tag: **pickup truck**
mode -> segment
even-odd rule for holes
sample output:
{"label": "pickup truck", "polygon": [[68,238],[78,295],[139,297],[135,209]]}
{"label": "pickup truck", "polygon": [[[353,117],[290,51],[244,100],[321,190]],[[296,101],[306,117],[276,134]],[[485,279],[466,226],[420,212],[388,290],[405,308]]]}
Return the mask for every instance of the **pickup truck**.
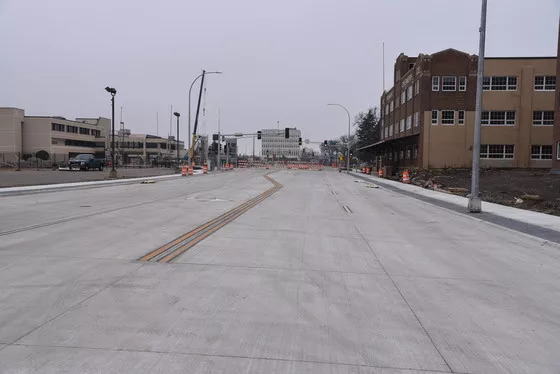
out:
{"label": "pickup truck", "polygon": [[81,170],[88,171],[93,169],[97,169],[101,172],[105,166],[105,161],[102,159],[96,159],[93,155],[89,154],[80,154],[73,158],[69,160],[69,170]]}

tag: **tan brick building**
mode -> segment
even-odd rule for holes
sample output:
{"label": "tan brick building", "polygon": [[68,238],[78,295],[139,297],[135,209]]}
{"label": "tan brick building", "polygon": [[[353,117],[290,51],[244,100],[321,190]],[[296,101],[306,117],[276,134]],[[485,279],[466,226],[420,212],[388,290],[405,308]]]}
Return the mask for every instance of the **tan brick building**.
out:
{"label": "tan brick building", "polygon": [[[553,148],[554,153],[553,157],[553,161],[551,172],[556,174],[560,174],[560,85],[556,85],[555,112],[555,120],[553,138]],[[560,24],[559,22],[558,49],[558,57],[556,64],[556,77],[560,76]]]}
{"label": "tan brick building", "polygon": [[[476,80],[478,57],[453,49],[449,49],[429,55],[423,54],[413,58],[402,54],[396,60],[394,72],[394,86],[383,94],[380,101],[382,125],[380,142],[369,147],[379,156],[383,165],[395,170],[405,167],[439,168],[450,167],[470,167],[472,162],[472,149],[475,114]],[[492,167],[550,168],[552,164],[554,109],[557,57],[510,57],[504,58],[485,58],[485,69],[481,142],[481,165]]]}
{"label": "tan brick building", "polygon": [[0,163],[8,165],[14,165],[20,155],[24,159],[32,157],[38,152],[43,151],[49,154],[49,160],[57,162],[67,161],[71,157],[81,153],[93,154],[100,158],[106,158],[106,138],[110,131],[110,120],[102,117],[96,118],[78,118],[72,121],[62,117],[38,116],[27,116],[23,109],[3,107],[0,111]]}

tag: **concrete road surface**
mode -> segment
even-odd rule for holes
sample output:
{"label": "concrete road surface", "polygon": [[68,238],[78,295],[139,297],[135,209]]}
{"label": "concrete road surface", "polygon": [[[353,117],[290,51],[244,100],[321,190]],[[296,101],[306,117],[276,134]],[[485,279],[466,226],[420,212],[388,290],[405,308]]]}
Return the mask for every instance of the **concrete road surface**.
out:
{"label": "concrete road surface", "polygon": [[240,171],[160,182],[150,185],[134,185],[0,198],[0,373],[368,373],[559,373],[560,369],[560,247],[547,242],[418,201],[382,188],[368,188],[347,175],[329,171],[279,171],[270,175],[284,187],[168,263],[140,262],[139,258],[273,187],[261,171]]}

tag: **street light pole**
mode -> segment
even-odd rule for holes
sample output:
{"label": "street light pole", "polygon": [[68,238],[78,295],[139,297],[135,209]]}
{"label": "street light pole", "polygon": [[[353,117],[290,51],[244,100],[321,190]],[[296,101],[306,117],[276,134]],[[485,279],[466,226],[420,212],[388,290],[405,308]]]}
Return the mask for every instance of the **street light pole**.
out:
{"label": "street light pole", "polygon": [[179,124],[179,120],[180,114],[181,113],[177,112],[172,113],[176,116],[177,120],[177,133],[176,146],[177,162],[179,165],[179,128],[180,130]]}
{"label": "street light pole", "polygon": [[192,89],[197,80],[201,78],[203,75],[214,74],[222,74],[222,72],[218,71],[207,72],[203,70],[203,73],[202,73],[195,78],[192,82],[189,89],[188,100],[188,153],[187,151],[188,156],[188,160],[189,166],[191,161],[190,159],[191,133],[191,97]]}
{"label": "street light pole", "polygon": [[484,62],[485,54],[486,21],[487,15],[487,0],[482,0],[481,19],[479,49],[476,94],[476,107],[474,133],[472,170],[471,187],[471,194],[468,203],[468,211],[471,213],[481,213],[481,203],[479,187],[480,163],[480,149],[481,127],[481,120],[483,93]]}
{"label": "street light pole", "polygon": [[115,96],[117,92],[115,88],[109,87],[108,86],[104,89],[111,94],[112,116],[112,129],[111,140],[112,144],[111,149],[111,158],[112,168],[109,175],[109,178],[117,178],[117,172],[115,168],[115,142],[114,140],[115,130],[114,126],[115,122]]}
{"label": "street light pole", "polygon": [[351,117],[349,112],[343,105],[339,104],[326,104],[329,106],[337,106],[343,108],[346,112],[348,116],[348,129],[347,150],[347,156],[346,154],[347,162],[347,172],[349,175],[350,171],[350,143],[351,123]]}

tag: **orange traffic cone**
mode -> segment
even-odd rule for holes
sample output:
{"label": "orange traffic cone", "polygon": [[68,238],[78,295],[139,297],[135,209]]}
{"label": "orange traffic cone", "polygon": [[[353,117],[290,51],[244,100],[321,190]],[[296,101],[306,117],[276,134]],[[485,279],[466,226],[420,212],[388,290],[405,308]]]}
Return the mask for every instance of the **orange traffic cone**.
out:
{"label": "orange traffic cone", "polygon": [[183,177],[187,176],[187,169],[186,165],[183,165],[182,168],[181,174]]}
{"label": "orange traffic cone", "polygon": [[408,171],[406,169],[404,172],[403,170],[402,178],[402,182],[406,184],[409,184],[410,182],[410,176]]}

